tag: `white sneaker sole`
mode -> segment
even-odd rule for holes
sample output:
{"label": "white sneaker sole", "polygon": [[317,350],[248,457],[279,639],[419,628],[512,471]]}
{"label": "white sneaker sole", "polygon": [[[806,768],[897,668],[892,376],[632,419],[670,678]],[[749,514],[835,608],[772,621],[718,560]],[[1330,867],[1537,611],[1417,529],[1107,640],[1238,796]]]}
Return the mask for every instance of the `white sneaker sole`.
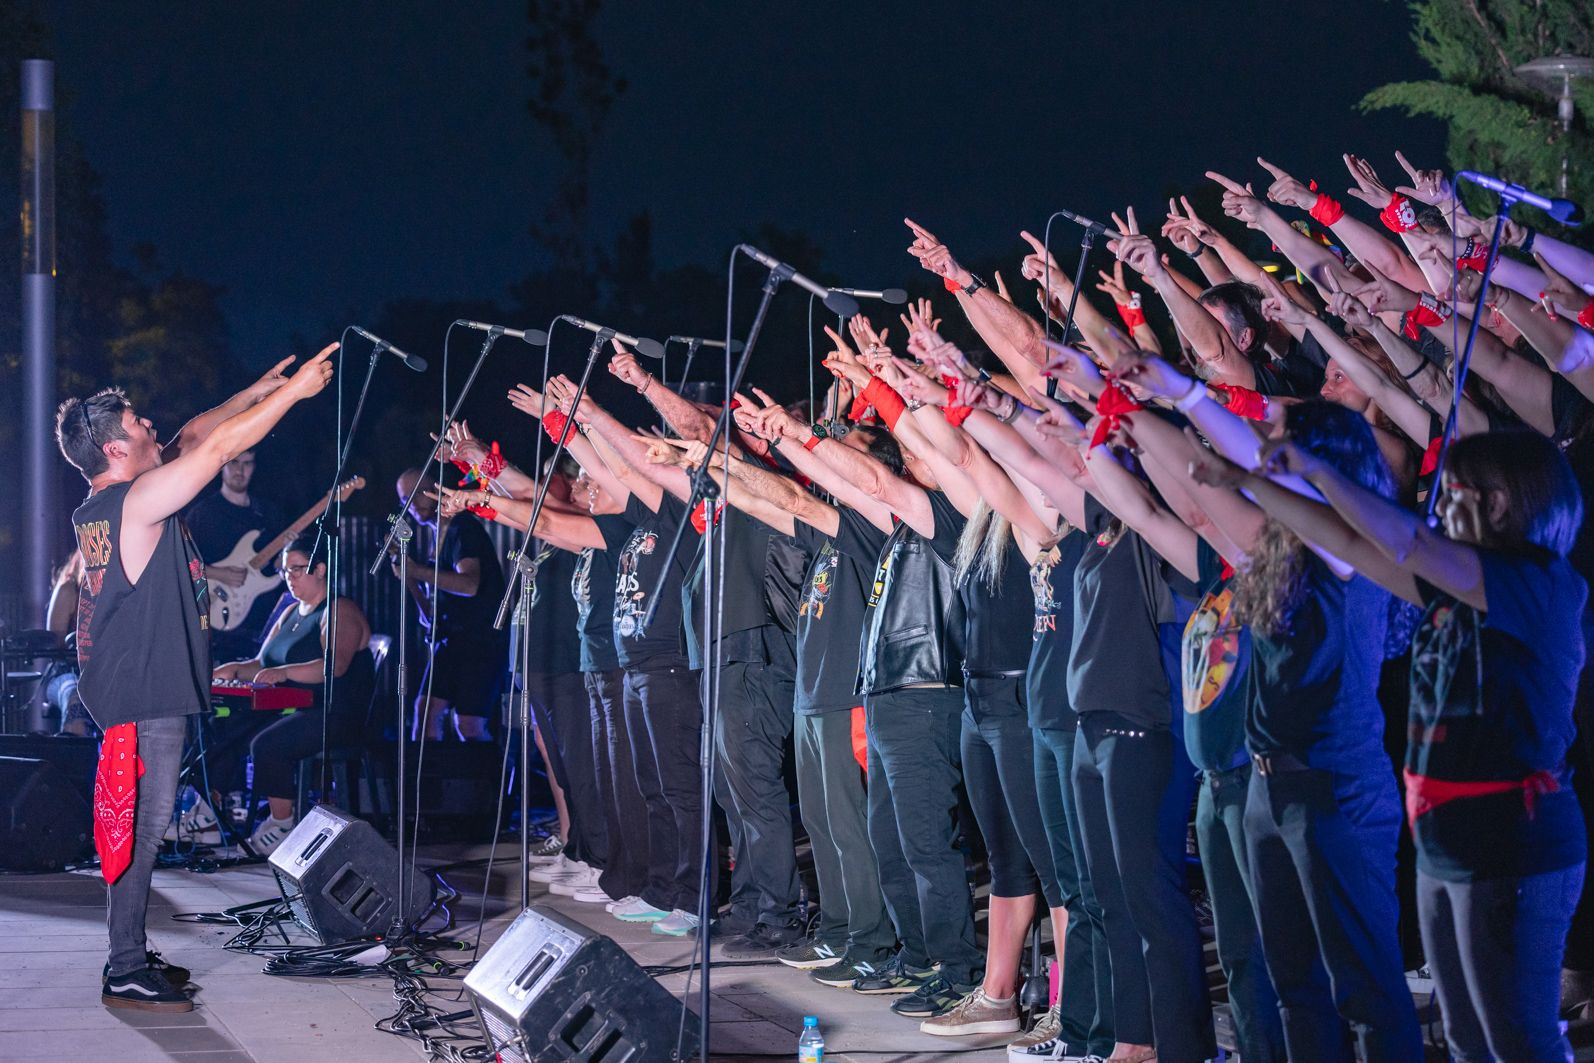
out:
{"label": "white sneaker sole", "polygon": [[1016,1017],[1011,1019],[991,1020],[961,1024],[955,1027],[934,1024],[933,1019],[921,1022],[920,1029],[922,1033],[939,1036],[957,1037],[1003,1033],[1021,1033],[1024,1027]]}
{"label": "white sneaker sole", "polygon": [[779,962],[789,967],[802,970],[811,970],[835,966],[840,963],[842,958],[838,956],[829,958],[800,961],[787,960],[776,956]]}
{"label": "white sneaker sole", "polygon": [[555,895],[573,898],[578,893],[590,887],[587,883],[578,885],[570,882],[557,880],[548,884],[548,892]]}
{"label": "white sneaker sole", "polygon": [[592,904],[603,903],[607,906],[615,903],[605,894],[600,893],[596,896],[583,896],[581,890],[576,893],[571,895],[574,900],[581,903],[588,903]]}

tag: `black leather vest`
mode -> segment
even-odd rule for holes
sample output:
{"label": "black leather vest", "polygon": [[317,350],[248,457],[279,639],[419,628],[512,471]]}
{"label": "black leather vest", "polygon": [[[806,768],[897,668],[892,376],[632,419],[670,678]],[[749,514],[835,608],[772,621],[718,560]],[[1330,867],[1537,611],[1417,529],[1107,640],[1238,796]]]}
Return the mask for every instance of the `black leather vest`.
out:
{"label": "black leather vest", "polygon": [[952,567],[941,560],[918,534],[903,523],[895,528],[883,548],[864,625],[858,693],[869,696],[913,685],[932,683],[961,687],[964,650],[964,609],[954,584]]}

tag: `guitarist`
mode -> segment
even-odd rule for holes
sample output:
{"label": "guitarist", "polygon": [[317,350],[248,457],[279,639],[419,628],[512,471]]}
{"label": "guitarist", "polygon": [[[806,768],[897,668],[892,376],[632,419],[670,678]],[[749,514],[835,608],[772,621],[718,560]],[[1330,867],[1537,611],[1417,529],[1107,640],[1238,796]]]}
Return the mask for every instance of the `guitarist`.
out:
{"label": "guitarist", "polygon": [[[200,556],[206,560],[205,575],[212,582],[235,588],[244,584],[245,572],[241,567],[209,563],[226,558],[243,536],[252,533],[273,535],[285,525],[280,509],[272,501],[250,493],[250,488],[256,468],[256,451],[250,450],[240,454],[221,468],[221,489],[204,497],[190,508],[186,520]],[[232,661],[251,656],[259,645],[265,629],[280,596],[268,594],[257,598],[243,624],[231,631],[212,629],[212,653],[215,660]]]}

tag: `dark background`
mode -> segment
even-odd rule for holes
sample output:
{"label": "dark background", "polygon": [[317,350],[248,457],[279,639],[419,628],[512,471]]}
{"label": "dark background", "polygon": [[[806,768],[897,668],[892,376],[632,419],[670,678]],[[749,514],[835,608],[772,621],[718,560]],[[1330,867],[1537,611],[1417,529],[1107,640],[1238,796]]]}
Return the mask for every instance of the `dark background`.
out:
{"label": "dark background", "polygon": [[[0,1],[0,198],[16,203],[16,59],[55,58],[60,112],[62,393],[122,380],[167,430],[286,353],[308,353],[358,322],[433,362],[424,377],[382,363],[354,465],[377,482],[351,504],[377,513],[390,504],[392,474],[423,457],[441,406],[443,330],[458,315],[538,328],[562,310],[648,336],[724,332],[724,256],[746,239],[829,281],[944,296],[905,253],[904,214],[926,224],[981,273],[998,266],[1026,304],[1033,296],[1017,275],[1022,227],[1036,232],[1057,206],[1101,217],[1131,202],[1155,226],[1170,192],[1199,193],[1217,216],[1206,168],[1257,181],[1257,152],[1338,194],[1347,186],[1341,152],[1365,153],[1390,177],[1397,146],[1422,165],[1443,164],[1444,130],[1437,122],[1358,112],[1355,102],[1380,83],[1424,76],[1403,5],[1372,0],[1327,5],[970,3],[748,5],[557,2],[107,5],[90,0]],[[262,448],[258,484],[293,513],[307,505],[332,474],[333,397],[299,409]],[[533,437],[502,398],[508,384],[541,374],[535,350],[504,340],[464,411],[481,434],[524,457]],[[806,296],[783,287],[750,374],[786,398],[807,391]],[[0,353],[5,353],[0,438],[19,469],[16,284],[0,289]],[[738,267],[738,330],[745,329],[763,273]],[[577,371],[586,335],[560,329],[555,367]],[[467,332],[451,348],[449,383],[457,388],[480,338]],[[0,572],[15,543],[15,512],[0,519]],[[355,340],[341,381],[357,387],[366,348]],[[1055,229],[1053,242],[1068,267],[1078,231]],[[6,210],[0,242],[15,248],[15,211]],[[67,469],[62,486],[68,509],[83,487]],[[600,377],[596,394],[619,405],[624,397]]]}

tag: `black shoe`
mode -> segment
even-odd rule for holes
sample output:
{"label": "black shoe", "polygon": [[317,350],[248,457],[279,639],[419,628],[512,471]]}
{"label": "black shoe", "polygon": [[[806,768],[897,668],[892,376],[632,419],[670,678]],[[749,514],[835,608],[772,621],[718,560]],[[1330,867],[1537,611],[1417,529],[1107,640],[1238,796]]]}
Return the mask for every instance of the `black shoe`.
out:
{"label": "black shoe", "polygon": [[883,965],[876,967],[869,976],[856,978],[851,988],[856,992],[869,995],[911,994],[937,975],[933,968],[916,968],[906,964],[900,951]]}
{"label": "black shoe", "polygon": [[[146,950],[146,966],[161,973],[174,988],[181,989],[191,980],[191,973],[189,969],[168,963],[155,950]],[[110,969],[108,961],[102,969],[102,980],[109,978]]]}
{"label": "black shoe", "polygon": [[174,987],[162,973],[150,967],[143,967],[125,975],[105,978],[102,989],[102,1003],[107,1007],[162,1012],[188,1012],[193,1010],[193,1003],[187,994]]}
{"label": "black shoe", "polygon": [[911,993],[892,1004],[892,1011],[902,1016],[923,1019],[941,1015],[949,1011],[965,997],[974,991],[976,985],[956,986],[941,975],[937,974]]}
{"label": "black shoe", "polygon": [[910,992],[913,986],[905,985],[899,989],[874,988],[861,990],[857,988],[860,983],[880,981],[888,970],[894,971],[900,976],[901,969],[898,957],[887,954],[872,956],[846,953],[837,961],[810,971],[809,977],[817,984],[869,993]]}
{"label": "black shoe", "polygon": [[727,942],[723,948],[723,953],[727,958],[740,959],[766,958],[775,956],[777,952],[799,939],[800,930],[794,922],[778,926],[759,923],[749,932]]}
{"label": "black shoe", "polygon": [[[723,914],[719,915],[712,920],[710,933],[712,938],[727,940],[746,936],[758,927],[756,921],[727,909]],[[695,937],[698,931],[694,929],[690,935]]]}
{"label": "black shoe", "polygon": [[797,969],[810,969],[832,967],[843,961],[845,952],[811,938],[804,938],[776,950],[775,957],[781,963]]}

